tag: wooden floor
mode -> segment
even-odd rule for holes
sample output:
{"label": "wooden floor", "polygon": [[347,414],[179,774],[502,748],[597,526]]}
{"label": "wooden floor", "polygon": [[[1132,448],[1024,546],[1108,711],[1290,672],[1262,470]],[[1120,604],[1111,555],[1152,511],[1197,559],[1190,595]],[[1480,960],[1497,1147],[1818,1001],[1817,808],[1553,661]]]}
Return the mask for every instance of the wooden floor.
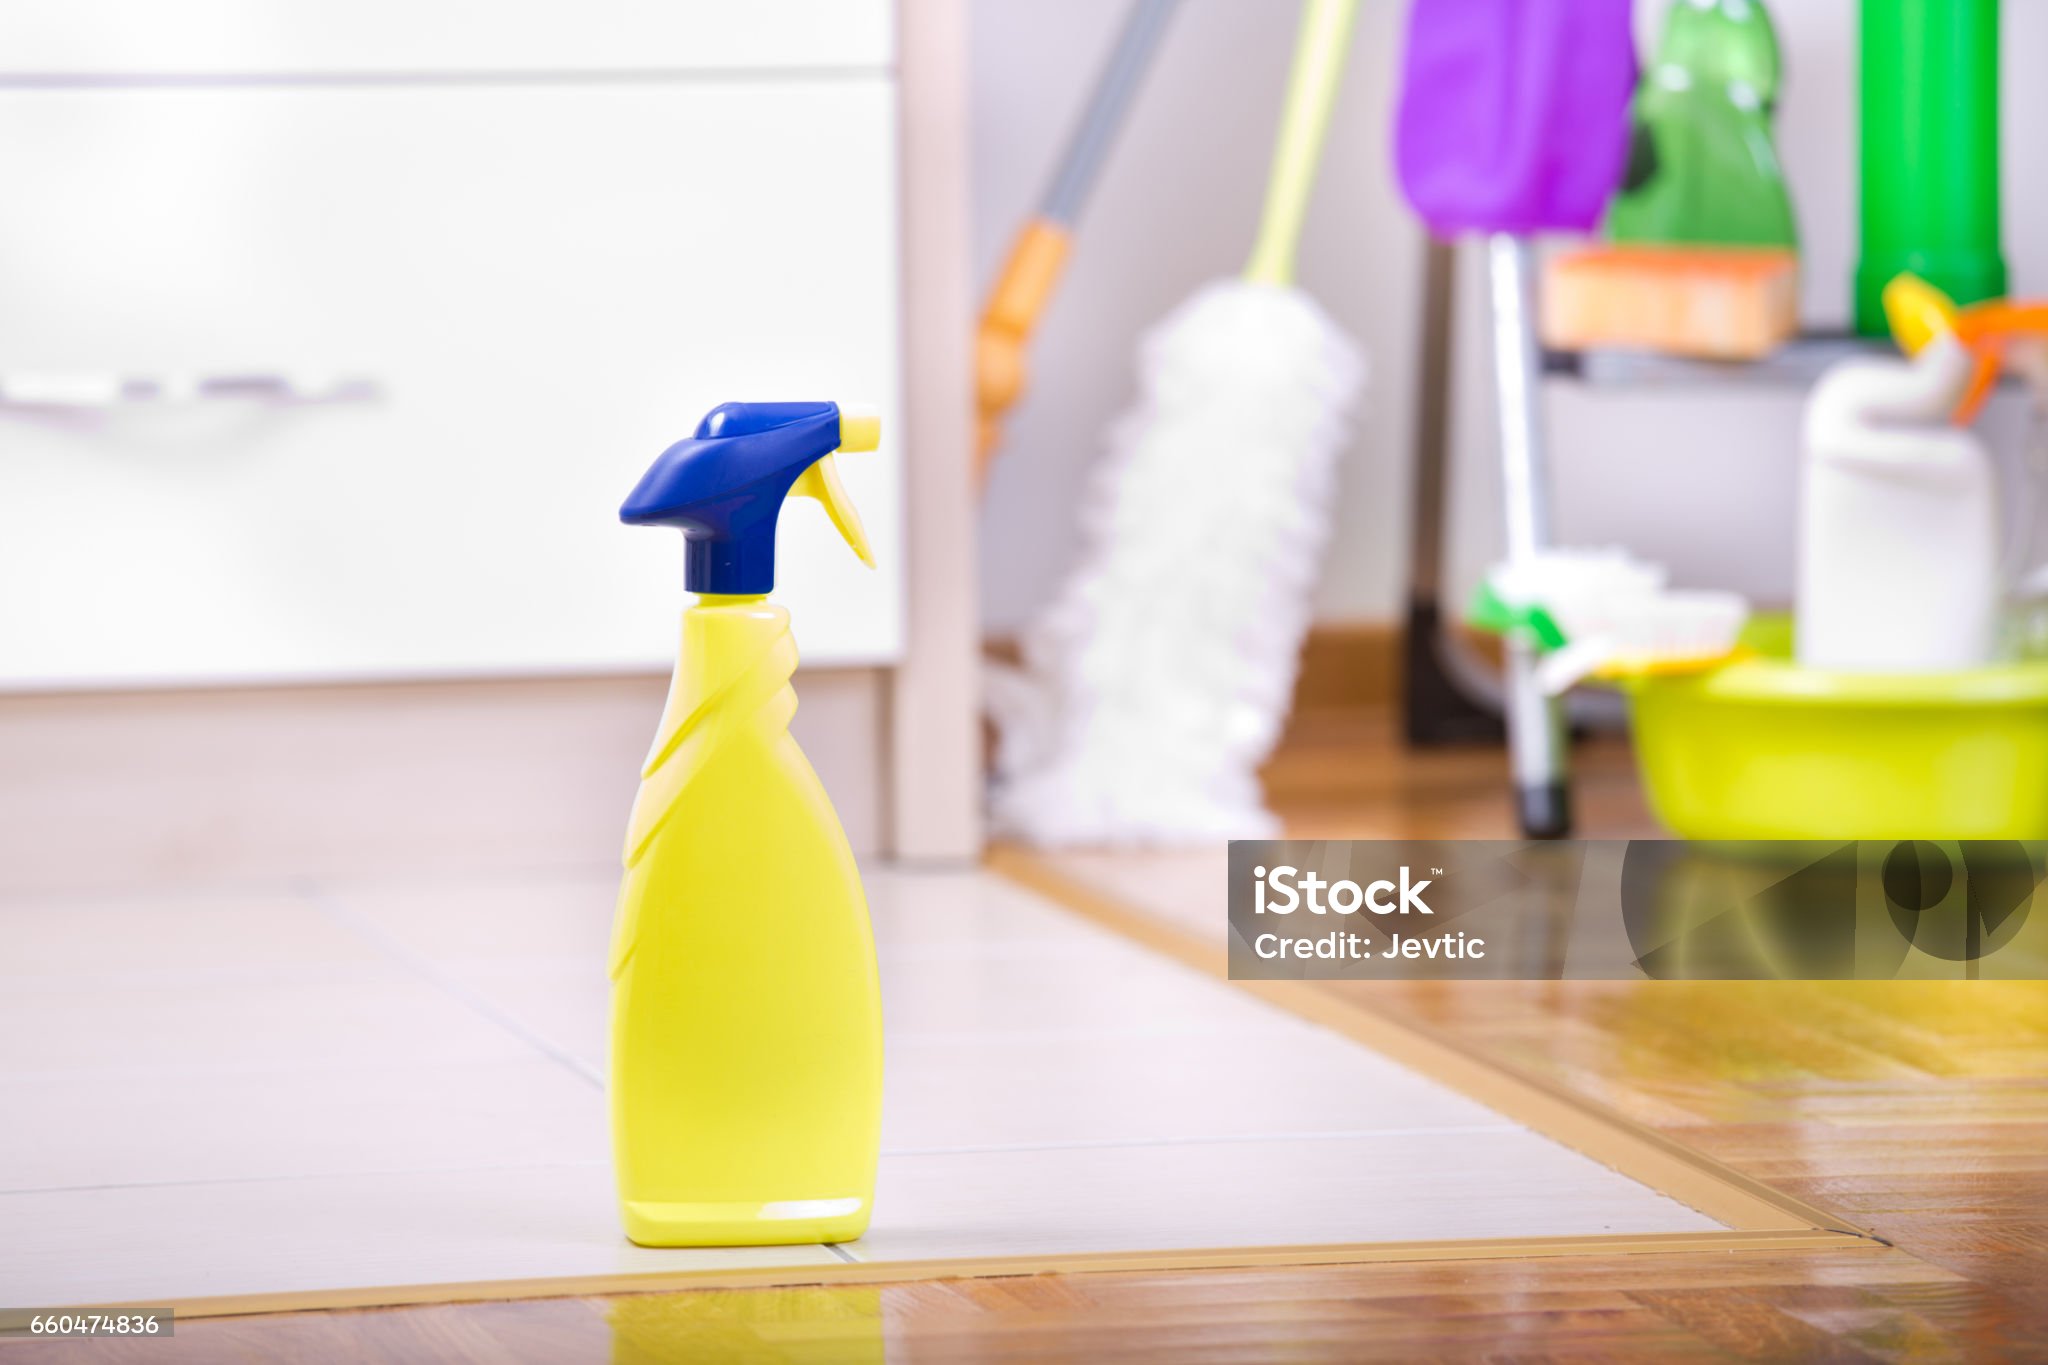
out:
{"label": "wooden floor", "polygon": [[[0,1344],[0,1360],[586,1360],[1342,1360],[1419,1358],[1873,1360],[2048,1359],[2048,985],[1923,983],[1861,985],[1475,982],[1342,984],[1505,1063],[1562,1083],[1794,1195],[1838,1212],[1894,1244],[1883,1250],[1648,1255],[1153,1274],[1098,1274],[824,1289],[725,1291],[227,1319],[188,1323],[167,1343]],[[1296,831],[1308,835],[1508,835],[1501,761],[1493,753],[1403,754],[1383,720],[1318,720],[1272,765],[1272,791]],[[1619,835],[1651,832],[1622,749],[1611,741],[1581,748],[1582,832]]]}

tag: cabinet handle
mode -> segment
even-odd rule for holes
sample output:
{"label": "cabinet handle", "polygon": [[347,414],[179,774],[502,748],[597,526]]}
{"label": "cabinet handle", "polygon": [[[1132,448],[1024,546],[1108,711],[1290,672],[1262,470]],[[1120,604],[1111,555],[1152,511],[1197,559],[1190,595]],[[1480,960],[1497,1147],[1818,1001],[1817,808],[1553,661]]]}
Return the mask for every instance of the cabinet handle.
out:
{"label": "cabinet handle", "polygon": [[300,406],[362,401],[376,397],[381,389],[372,379],[347,376],[308,376],[275,372],[150,376],[113,373],[0,372],[0,408],[105,412],[142,406],[226,402],[246,402],[270,406]]}

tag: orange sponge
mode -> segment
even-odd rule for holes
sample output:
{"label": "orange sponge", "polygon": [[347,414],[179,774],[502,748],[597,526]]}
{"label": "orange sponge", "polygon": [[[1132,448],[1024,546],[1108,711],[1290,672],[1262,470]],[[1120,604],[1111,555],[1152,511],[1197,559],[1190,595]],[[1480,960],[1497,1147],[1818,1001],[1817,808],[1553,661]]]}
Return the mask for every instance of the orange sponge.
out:
{"label": "orange sponge", "polygon": [[1558,256],[1546,264],[1541,313],[1543,342],[1561,349],[1627,347],[1724,360],[1755,359],[1793,335],[1797,327],[1797,264],[1794,252],[1774,248],[1606,245]]}

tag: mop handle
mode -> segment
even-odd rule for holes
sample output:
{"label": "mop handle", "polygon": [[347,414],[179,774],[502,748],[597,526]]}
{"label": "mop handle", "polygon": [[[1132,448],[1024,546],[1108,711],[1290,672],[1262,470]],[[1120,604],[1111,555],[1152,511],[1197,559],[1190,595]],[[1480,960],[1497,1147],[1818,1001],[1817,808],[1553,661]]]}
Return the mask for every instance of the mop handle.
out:
{"label": "mop handle", "polygon": [[1040,204],[1039,218],[1070,228],[1076,223],[1131,101],[1151,61],[1178,0],[1136,0],[1107,62],[1099,75],[1085,111],[1071,135],[1057,171]]}
{"label": "mop handle", "polygon": [[1019,400],[1025,387],[1028,344],[1061,276],[1071,244],[1071,232],[1135,94],[1155,54],[1178,0],[1135,0],[1036,214],[1020,228],[1005,264],[988,295],[976,336],[976,479],[984,479],[1000,437],[1002,416]]}
{"label": "mop handle", "polygon": [[1257,241],[1245,275],[1253,283],[1283,286],[1293,283],[1295,254],[1334,102],[1346,61],[1357,0],[1305,0],[1268,190]]}

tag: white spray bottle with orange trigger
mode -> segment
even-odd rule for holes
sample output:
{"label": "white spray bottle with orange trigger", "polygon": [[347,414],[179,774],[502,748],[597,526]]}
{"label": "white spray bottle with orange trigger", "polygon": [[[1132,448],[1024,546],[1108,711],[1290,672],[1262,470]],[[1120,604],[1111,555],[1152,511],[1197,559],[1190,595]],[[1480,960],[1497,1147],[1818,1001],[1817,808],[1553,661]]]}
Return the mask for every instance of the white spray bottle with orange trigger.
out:
{"label": "white spray bottle with orange trigger", "polygon": [[1884,302],[1895,337],[1908,358],[1857,359],[1836,364],[1815,386],[1805,414],[1803,504],[1797,580],[1797,657],[1808,667],[1852,671],[1933,671],[1978,667],[1992,658],[2001,590],[1997,479],[1990,452],[1967,425],[1979,410],[2008,347],[2027,336],[2048,335],[2048,307],[1998,302],[1961,310],[1917,276],[1901,275],[1886,288]]}

